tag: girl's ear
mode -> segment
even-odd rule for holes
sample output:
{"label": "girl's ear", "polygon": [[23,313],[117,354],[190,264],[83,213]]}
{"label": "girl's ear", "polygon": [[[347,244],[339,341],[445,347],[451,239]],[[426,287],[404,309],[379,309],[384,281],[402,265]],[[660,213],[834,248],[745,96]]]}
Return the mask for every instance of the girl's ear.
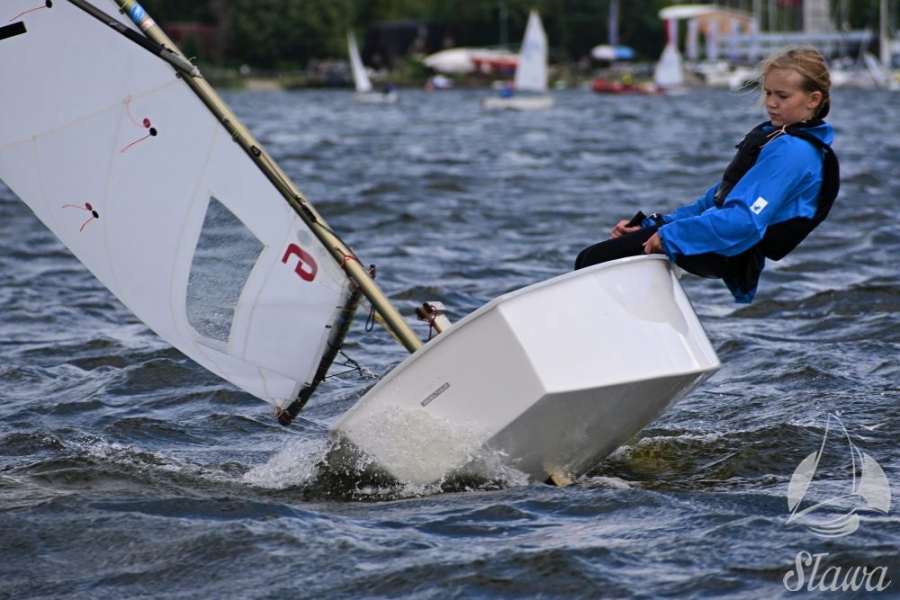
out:
{"label": "girl's ear", "polygon": [[813,109],[818,108],[822,101],[823,95],[821,91],[813,91],[809,96],[808,108]]}

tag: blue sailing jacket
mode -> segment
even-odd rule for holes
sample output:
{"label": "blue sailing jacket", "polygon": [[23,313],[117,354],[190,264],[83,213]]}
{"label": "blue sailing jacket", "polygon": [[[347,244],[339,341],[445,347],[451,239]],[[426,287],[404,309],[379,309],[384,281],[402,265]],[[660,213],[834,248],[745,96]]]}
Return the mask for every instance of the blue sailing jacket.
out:
{"label": "blue sailing jacket", "polygon": [[[755,163],[738,181],[718,206],[715,197],[720,184],[715,185],[693,203],[663,217],[664,224],[658,230],[665,253],[673,262],[684,256],[711,253],[732,257],[759,245],[769,226],[797,217],[814,219],[823,182],[823,150],[800,137],[792,135],[779,135],[763,146]],[[822,122],[818,125],[802,129],[830,145],[834,138],[834,131],[830,124]],[[744,290],[726,278],[726,282],[737,302],[750,303],[757,289]],[[763,131],[775,131],[774,126],[763,126]],[[765,264],[761,258],[760,272]]]}

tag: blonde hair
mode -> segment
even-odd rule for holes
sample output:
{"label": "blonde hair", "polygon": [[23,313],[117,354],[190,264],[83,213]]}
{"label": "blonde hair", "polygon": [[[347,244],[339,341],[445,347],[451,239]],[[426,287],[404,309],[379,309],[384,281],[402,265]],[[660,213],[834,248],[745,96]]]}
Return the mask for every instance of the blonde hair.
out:
{"label": "blonde hair", "polygon": [[811,47],[786,48],[773,54],[764,59],[759,65],[759,81],[761,89],[766,76],[776,69],[787,69],[795,71],[801,75],[801,89],[808,94],[818,91],[822,94],[822,99],[813,116],[817,118],[823,118],[828,114],[831,103],[830,89],[831,81],[828,65],[823,55],[817,50]]}

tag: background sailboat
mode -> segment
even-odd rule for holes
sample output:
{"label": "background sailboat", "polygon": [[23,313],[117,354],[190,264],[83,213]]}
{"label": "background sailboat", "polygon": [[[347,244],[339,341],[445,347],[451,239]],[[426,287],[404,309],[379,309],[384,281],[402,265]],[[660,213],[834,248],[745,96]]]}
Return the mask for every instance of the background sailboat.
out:
{"label": "background sailboat", "polygon": [[666,22],[667,41],[662,54],[654,69],[654,81],[659,89],[667,93],[686,90],[685,76],[682,56],[677,46],[676,36],[677,21],[669,18]]}
{"label": "background sailboat", "polygon": [[351,70],[356,91],[355,100],[361,102],[373,103],[386,102],[390,103],[398,101],[398,94],[392,85],[381,91],[373,91],[373,86],[371,82],[361,58],[355,36],[353,32],[348,32],[347,36]]}
{"label": "background sailboat", "polygon": [[499,97],[489,97],[482,99],[481,106],[486,109],[502,109],[535,110],[551,108],[554,103],[553,97],[546,93],[548,86],[548,41],[538,11],[531,10],[520,50],[512,89]]}
{"label": "background sailboat", "polygon": [[900,73],[894,67],[894,57],[900,50],[900,43],[895,39],[895,32],[892,31],[890,10],[888,4],[888,0],[880,0],[879,7],[879,53],[878,62],[872,61],[870,68],[879,75],[881,85],[887,89],[894,91],[900,91]]}

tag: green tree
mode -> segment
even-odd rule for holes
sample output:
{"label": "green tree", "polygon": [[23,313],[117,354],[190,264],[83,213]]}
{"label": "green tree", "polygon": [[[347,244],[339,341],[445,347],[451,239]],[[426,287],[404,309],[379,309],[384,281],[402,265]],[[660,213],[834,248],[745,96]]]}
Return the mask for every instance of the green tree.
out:
{"label": "green tree", "polygon": [[[346,57],[345,33],[352,27],[361,35],[370,24],[380,21],[414,19],[429,24],[445,25],[457,46],[483,46],[499,44],[504,31],[510,44],[517,45],[523,34],[529,9],[535,8],[541,13],[555,58],[578,60],[588,55],[592,46],[608,42],[608,17],[611,0],[204,0],[143,0],[142,4],[158,22],[195,21],[219,24],[228,43],[230,57],[258,67],[272,68],[289,64],[304,66],[311,58]],[[634,48],[641,60],[655,60],[661,52],[665,38],[664,26],[657,14],[667,5],[682,3],[676,0],[619,0],[619,42]],[[857,29],[877,27],[877,0],[848,0],[836,4],[835,16],[841,20],[841,26]],[[747,0],[720,0],[720,5],[746,9],[753,4]],[[765,30],[769,18],[763,14],[762,25]],[[763,8],[767,11],[770,4],[764,1]]]}
{"label": "green tree", "polygon": [[346,55],[345,35],[352,21],[352,0],[231,0],[234,12],[230,44],[234,53],[253,66],[263,68],[274,68],[288,65],[305,66],[308,61],[315,58],[342,57]]}
{"label": "green tree", "polygon": [[215,15],[209,10],[206,2],[198,2],[194,0],[142,0],[141,4],[158,23],[165,23],[185,21],[196,21],[204,23],[215,23]]}

